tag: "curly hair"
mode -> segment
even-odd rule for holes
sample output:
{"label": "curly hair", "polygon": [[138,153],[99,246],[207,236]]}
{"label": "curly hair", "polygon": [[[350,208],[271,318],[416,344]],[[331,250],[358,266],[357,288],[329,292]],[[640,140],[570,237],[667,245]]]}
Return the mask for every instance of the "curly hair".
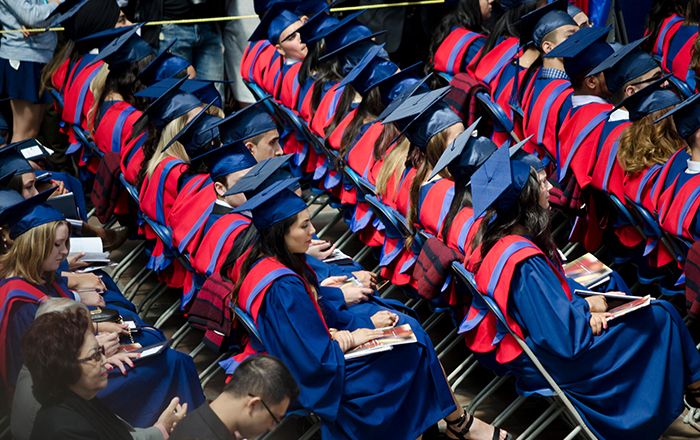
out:
{"label": "curly hair", "polygon": [[72,385],[78,382],[82,374],[81,367],[77,360],[87,332],[91,327],[91,320],[86,308],[74,308],[59,312],[46,313],[37,317],[33,323],[21,338],[21,347],[24,361],[32,376],[34,396],[41,405],[46,405],[53,402]]}
{"label": "curly hair", "polygon": [[674,106],[651,113],[625,129],[620,137],[617,158],[620,165],[627,173],[635,174],[654,164],[665,164],[670,157],[678,150],[686,146],[685,142],[680,136],[675,129],[672,118],[667,118],[655,124],[654,121],[669,112]]}

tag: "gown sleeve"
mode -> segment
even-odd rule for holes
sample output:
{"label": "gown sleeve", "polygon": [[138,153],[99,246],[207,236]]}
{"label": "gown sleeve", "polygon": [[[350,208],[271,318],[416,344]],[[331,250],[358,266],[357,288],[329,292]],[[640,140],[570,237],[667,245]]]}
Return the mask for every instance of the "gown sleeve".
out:
{"label": "gown sleeve", "polygon": [[508,312],[526,332],[531,342],[555,355],[571,360],[586,350],[593,341],[593,336],[589,321],[591,317],[587,301],[577,295],[570,301],[561,287],[561,283],[544,259],[540,255],[524,260],[516,269],[512,281]]}
{"label": "gown sleeve", "polygon": [[371,317],[360,314],[354,313],[347,307],[343,293],[341,289],[333,287],[321,287],[318,301],[326,319],[326,323],[329,327],[344,330],[353,331],[362,328],[374,328],[374,324],[371,320]]}
{"label": "gown sleeve", "polygon": [[289,368],[302,390],[299,400],[305,408],[313,408],[314,412],[333,422],[337,416],[345,381],[345,358],[339,344],[331,340],[322,320],[306,292],[303,284],[297,277],[285,276],[276,280],[268,289],[262,303],[258,316],[257,325],[261,338],[268,353],[281,359]]}

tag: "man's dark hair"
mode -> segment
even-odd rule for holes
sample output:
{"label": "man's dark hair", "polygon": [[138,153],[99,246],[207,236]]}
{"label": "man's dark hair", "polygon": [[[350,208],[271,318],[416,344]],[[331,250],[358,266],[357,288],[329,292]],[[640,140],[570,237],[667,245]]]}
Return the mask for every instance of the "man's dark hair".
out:
{"label": "man's dark hair", "polygon": [[223,391],[237,398],[242,398],[251,394],[262,399],[267,405],[276,405],[288,397],[291,401],[298,397],[300,390],[294,378],[284,363],[279,359],[270,355],[257,355],[246,358],[238,367]]}

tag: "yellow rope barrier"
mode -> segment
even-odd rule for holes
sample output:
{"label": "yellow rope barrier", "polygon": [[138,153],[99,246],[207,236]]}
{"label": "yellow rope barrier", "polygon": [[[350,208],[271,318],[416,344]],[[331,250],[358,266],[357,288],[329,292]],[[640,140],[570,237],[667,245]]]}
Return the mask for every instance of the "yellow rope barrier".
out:
{"label": "yellow rope barrier", "polygon": [[[369,9],[377,9],[395,7],[400,7],[424,5],[445,3],[445,0],[424,0],[415,2],[405,2],[384,4],[342,7],[332,8],[330,12],[342,12]],[[193,24],[225,21],[258,18],[258,15],[246,15],[242,16],[220,17],[197,19],[169,20],[163,21],[153,21],[145,23],[145,26],[161,25],[166,24]],[[0,34],[7,33],[19,33],[23,32],[32,33],[38,33],[46,31],[63,31],[64,27],[58,27],[46,29],[41,28],[33,29],[9,30],[1,30]]]}

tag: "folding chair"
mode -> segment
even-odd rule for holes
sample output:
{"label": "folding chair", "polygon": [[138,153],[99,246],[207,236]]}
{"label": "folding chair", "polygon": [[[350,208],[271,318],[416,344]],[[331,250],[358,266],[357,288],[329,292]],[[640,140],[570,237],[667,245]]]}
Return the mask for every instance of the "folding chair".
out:
{"label": "folding chair", "polygon": [[[263,346],[258,330],[252,317],[246,312],[241,309],[237,306],[233,306],[233,310],[235,315],[248,332],[252,340],[261,347]],[[287,415],[291,414],[300,417],[307,417],[313,424],[310,429],[301,436],[298,440],[308,440],[317,432],[321,429],[321,421],[317,416],[308,410],[303,409],[301,410],[293,411],[287,414],[282,422],[283,423],[287,419]],[[263,436],[260,440],[268,438],[270,434]]]}
{"label": "folding chair", "polygon": [[553,421],[562,413],[568,421],[575,425],[572,431],[566,436],[565,440],[570,440],[581,434],[592,440],[598,439],[591,431],[569,399],[540,362],[525,341],[512,331],[508,325],[505,317],[496,302],[490,297],[481,293],[476,287],[476,282],[473,275],[465,269],[463,265],[453,262],[453,269],[455,273],[465,284],[469,286],[473,293],[481,298],[498,320],[508,331],[520,346],[526,355],[547,382],[550,388],[533,391],[534,393],[544,397],[552,398],[554,402],[543,415],[520,436],[518,440],[535,438]]}

